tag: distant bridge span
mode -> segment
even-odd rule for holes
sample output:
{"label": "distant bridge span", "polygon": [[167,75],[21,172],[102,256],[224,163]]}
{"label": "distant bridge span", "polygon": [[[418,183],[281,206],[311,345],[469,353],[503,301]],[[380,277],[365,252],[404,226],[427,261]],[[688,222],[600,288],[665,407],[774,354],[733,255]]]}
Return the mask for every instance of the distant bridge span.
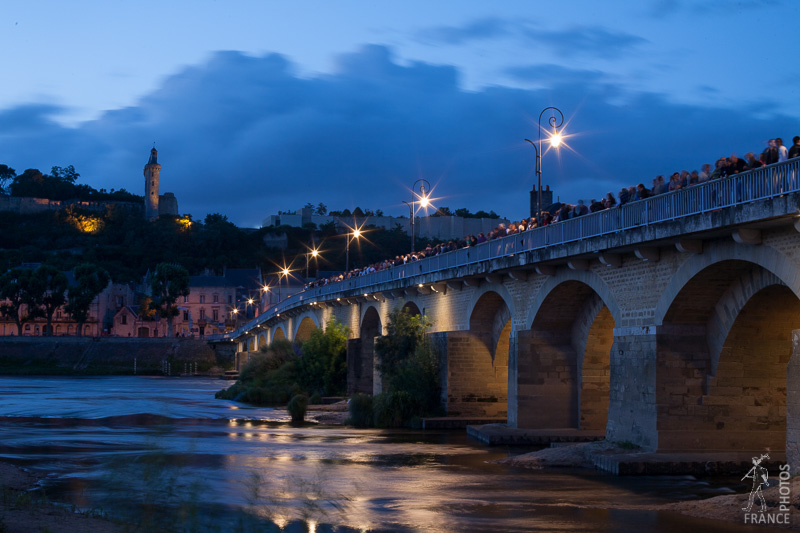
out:
{"label": "distant bridge span", "polygon": [[278,338],[303,339],[333,316],[353,331],[348,346],[348,386],[351,392],[379,392],[381,383],[373,361],[373,339],[381,334],[391,309],[407,306],[433,320],[431,335],[440,353],[443,403],[449,412],[464,415],[507,415],[511,427],[605,429],[609,440],[633,442],[648,450],[679,451],[785,450],[791,463],[800,464],[800,172],[800,159],[793,160],[644,200],[293,295],[242,328],[212,342],[237,342],[238,352],[249,352]]}

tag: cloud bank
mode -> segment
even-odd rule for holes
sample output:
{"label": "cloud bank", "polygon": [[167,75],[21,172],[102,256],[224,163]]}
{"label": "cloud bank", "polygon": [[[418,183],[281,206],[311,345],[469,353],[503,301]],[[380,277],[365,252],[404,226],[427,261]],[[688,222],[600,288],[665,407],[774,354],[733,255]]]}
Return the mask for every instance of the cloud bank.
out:
{"label": "cloud bank", "polygon": [[338,58],[333,74],[300,78],[288,58],[273,54],[255,58],[236,52],[218,52],[206,62],[176,73],[135,106],[106,112],[101,118],[70,129],[53,120],[63,110],[48,104],[22,106],[0,111],[0,161],[18,170],[73,164],[82,176],[81,181],[99,188],[123,188],[143,194],[142,170],[154,141],[162,164],[161,190],[176,193],[181,211],[199,217],[218,211],[242,226],[258,226],[267,215],[321,201],[334,210],[359,206],[401,215],[407,212],[408,187],[421,176],[435,184],[440,205],[492,210],[511,218],[528,216],[528,195],[534,182],[534,151],[523,139],[536,137],[538,112],[553,104],[566,114],[570,150],[544,154],[544,179],[565,202],[593,197],[679,169],[695,169],[721,155],[759,149],[768,137],[795,135],[796,120],[761,109],[711,109],[675,104],[663,95],[626,92],[601,72],[523,63],[508,72],[537,88],[528,90],[498,86],[470,92],[461,88],[455,67],[415,62],[401,65],[386,46],[369,45]]}

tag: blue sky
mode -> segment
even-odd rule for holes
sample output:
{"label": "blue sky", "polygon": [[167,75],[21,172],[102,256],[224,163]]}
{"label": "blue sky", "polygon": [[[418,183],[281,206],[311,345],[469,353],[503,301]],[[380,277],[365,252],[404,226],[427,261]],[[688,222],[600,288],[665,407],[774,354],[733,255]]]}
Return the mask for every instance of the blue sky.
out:
{"label": "blue sky", "polygon": [[162,190],[176,193],[182,211],[198,217],[218,211],[242,226],[258,226],[267,215],[321,201],[334,210],[359,206],[401,216],[410,185],[420,176],[435,184],[440,205],[490,210],[515,219],[528,215],[528,194],[534,182],[534,151],[523,139],[536,137],[538,112],[553,104],[566,114],[569,149],[545,154],[543,179],[563,201],[588,199],[677,170],[691,170],[722,155],[761,150],[769,137],[781,136],[788,145],[800,131],[800,67],[796,60],[800,3],[789,1],[658,0],[637,2],[439,1],[374,2],[353,0],[332,2],[231,1],[113,2],[17,2],[0,7],[0,47],[5,81],[0,88],[0,161],[18,170],[73,164],[89,185],[143,192],[142,167],[155,140],[162,166]]}

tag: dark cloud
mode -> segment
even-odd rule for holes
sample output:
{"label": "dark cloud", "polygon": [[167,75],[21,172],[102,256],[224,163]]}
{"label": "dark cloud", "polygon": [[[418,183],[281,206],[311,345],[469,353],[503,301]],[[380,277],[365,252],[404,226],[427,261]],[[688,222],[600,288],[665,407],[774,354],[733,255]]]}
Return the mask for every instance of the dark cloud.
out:
{"label": "dark cloud", "polygon": [[605,75],[602,71],[585,69],[574,69],[552,64],[538,64],[534,65],[528,65],[511,67],[505,70],[506,74],[519,81],[537,82],[550,84],[589,83],[596,83],[605,79]]}
{"label": "dark cloud", "polygon": [[419,63],[399,65],[386,47],[370,46],[338,58],[336,72],[312,78],[299,78],[292,64],[283,56],[250,57],[236,52],[220,52],[204,63],[176,73],[134,107],[108,112],[98,119],[70,128],[58,125],[50,117],[59,110],[51,106],[24,106],[0,112],[0,162],[17,169],[74,164],[86,184],[143,192],[142,172],[154,140],[159,150],[162,190],[176,193],[182,211],[201,217],[210,212],[222,212],[238,224],[254,226],[278,210],[297,209],[308,203],[324,202],[331,208],[370,208],[401,215],[407,212],[408,187],[421,176],[435,184],[443,206],[491,210],[515,219],[528,214],[528,195],[534,182],[534,150],[522,139],[536,137],[539,111],[556,104],[566,115],[571,150],[544,154],[544,179],[564,201],[593,197],[679,169],[695,169],[721,155],[761,149],[761,142],[771,137],[791,138],[796,133],[796,120],[764,109],[714,109],[676,104],[656,94],[628,93],[602,79],[601,74],[544,64],[519,70],[520,77],[546,73],[551,79],[547,86],[533,90],[497,86],[475,91],[461,89],[455,68]]}
{"label": "dark cloud", "polygon": [[739,13],[743,11],[753,11],[760,10],[765,12],[781,6],[786,3],[782,0],[661,0],[654,0],[649,10],[651,15],[657,18],[684,12],[699,14],[715,13],[721,16],[725,16],[732,13]]}
{"label": "dark cloud", "polygon": [[578,26],[557,30],[549,30],[527,20],[512,20],[496,18],[485,18],[469,22],[460,26],[443,26],[425,29],[418,33],[418,37],[424,42],[449,45],[462,45],[475,41],[511,37],[521,39],[551,50],[562,57],[573,57],[580,56],[612,59],[620,57],[624,53],[647,43],[646,39],[629,33],[611,30],[598,26]]}
{"label": "dark cloud", "polygon": [[418,39],[424,42],[438,43],[450,45],[461,45],[471,41],[500,38],[514,34],[516,30],[515,24],[503,19],[491,17],[471,21],[461,26],[442,26],[424,29],[417,33]]}
{"label": "dark cloud", "polygon": [[521,31],[525,38],[538,44],[549,48],[562,57],[570,57],[581,56],[614,59],[648,42],[646,39],[626,32],[614,31],[599,26],[577,26],[561,30],[546,30],[538,28],[526,28]]}

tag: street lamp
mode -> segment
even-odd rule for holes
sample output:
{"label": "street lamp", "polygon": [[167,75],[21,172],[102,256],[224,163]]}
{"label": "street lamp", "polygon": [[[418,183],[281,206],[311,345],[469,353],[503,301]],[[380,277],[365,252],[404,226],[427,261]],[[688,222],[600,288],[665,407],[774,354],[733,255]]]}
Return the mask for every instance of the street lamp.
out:
{"label": "street lamp", "polygon": [[[268,292],[269,294],[270,289],[269,285],[265,285],[260,289],[264,292],[262,298],[266,299],[266,305],[264,306],[264,310],[268,309],[271,305],[271,301],[267,298]],[[259,311],[262,312],[264,311]]]}
{"label": "street lamp", "polygon": [[[552,110],[553,114],[549,117],[548,121],[553,130],[553,132],[548,139],[552,148],[558,148],[562,140],[562,135],[558,132],[558,128],[563,124],[564,117],[562,112],[556,107],[551,106],[542,110],[539,116],[538,127],[538,147],[532,140],[524,139],[536,149],[535,171],[537,175],[538,183],[537,216],[537,227],[541,227],[542,223],[541,215],[542,211],[541,154],[542,132],[541,121],[542,117],[548,110]],[[558,112],[558,117],[554,114]]]}
{"label": "street lamp", "polygon": [[[286,267],[285,267],[279,272],[278,295],[278,301],[280,304],[281,300],[281,285],[282,287],[281,279],[286,276],[287,280],[290,274],[290,270]],[[288,288],[288,281],[287,282],[287,290]]]}
{"label": "street lamp", "polygon": [[428,195],[426,195],[426,185],[429,192],[431,188],[430,183],[424,179],[417,179],[414,183],[411,189],[412,195],[412,201],[410,202],[402,201],[410,208],[411,230],[411,253],[415,252],[415,218],[416,214],[415,203],[419,203],[421,208],[426,208],[430,203],[430,199]]}
{"label": "street lamp", "polygon": [[359,228],[355,228],[352,232],[346,234],[347,238],[346,247],[346,264],[345,273],[349,272],[349,250],[350,244],[353,239],[357,239],[361,236],[361,232]]}
{"label": "street lamp", "polygon": [[310,257],[314,257],[315,261],[320,252],[316,249],[312,249],[304,255],[306,255],[306,282],[308,281],[309,275],[309,265]]}

